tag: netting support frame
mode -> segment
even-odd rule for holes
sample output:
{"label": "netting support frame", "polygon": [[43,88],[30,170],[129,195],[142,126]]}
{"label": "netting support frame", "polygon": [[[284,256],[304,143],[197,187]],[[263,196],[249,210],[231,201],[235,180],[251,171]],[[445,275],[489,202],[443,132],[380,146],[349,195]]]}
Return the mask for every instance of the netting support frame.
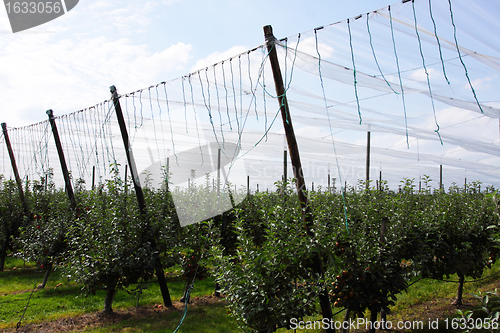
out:
{"label": "netting support frame", "polygon": [[[149,231],[151,231],[150,223],[147,214],[145,200],[135,162],[130,144],[129,138],[122,110],[116,88],[114,85],[109,88],[112,95],[113,103],[123,141],[129,167],[138,203],[141,216],[146,220]],[[173,306],[164,273],[162,264],[157,249],[155,237],[150,233],[149,241],[153,251],[155,269],[159,285],[163,300],[165,306],[169,307]]]}
{"label": "netting support frame", "polygon": [[24,212],[31,221],[31,216],[29,206],[25,198],[21,180],[18,170],[17,164],[15,158],[11,144],[7,129],[7,125],[5,122],[1,124],[5,141],[7,148],[12,167],[19,192],[19,196],[23,206]]}
{"label": "netting support frame", "polygon": [[68,170],[65,158],[56,124],[52,108],[46,111],[48,116],[55,142],[59,158],[64,179],[65,183],[65,189],[69,199],[72,211],[76,211],[77,205]]}
{"label": "netting support frame", "polygon": [[[291,162],[294,175],[296,179],[296,185],[298,196],[301,206],[304,211],[304,218],[306,225],[306,231],[309,236],[313,237],[314,233],[312,232],[313,222],[312,212],[306,195],[306,187],[300,157],[298,146],[294,132],[286,94],[276,49],[276,39],[273,34],[272,26],[268,25],[263,27],[269,59],[273,74],[277,96],[279,103]],[[323,318],[328,320],[332,320],[333,316],[331,305],[328,293],[326,288],[319,293],[319,300]],[[322,277],[324,273],[323,267],[319,253],[313,254],[313,270]],[[325,331],[328,333],[334,333],[336,329],[328,327]]]}

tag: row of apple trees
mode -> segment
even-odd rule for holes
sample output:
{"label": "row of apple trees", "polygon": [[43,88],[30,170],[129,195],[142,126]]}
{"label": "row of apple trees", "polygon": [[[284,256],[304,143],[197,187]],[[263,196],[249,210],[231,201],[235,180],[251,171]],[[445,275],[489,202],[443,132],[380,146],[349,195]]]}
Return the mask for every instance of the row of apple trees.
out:
{"label": "row of apple trees", "polygon": [[[146,216],[140,214],[131,184],[120,179],[116,166],[113,177],[93,190],[86,190],[84,182],[75,181],[77,208],[72,210],[63,188],[56,188],[50,177],[24,184],[25,196],[31,213],[26,214],[20,202],[15,181],[0,181],[0,258],[12,253],[36,264],[48,274],[54,269],[60,269],[70,278],[79,282],[91,292],[104,287],[108,291],[105,302],[105,311],[112,311],[111,305],[115,291],[154,278],[158,256],[163,268],[180,263],[188,280],[195,275],[213,274],[226,297],[231,314],[245,327],[261,332],[271,332],[280,327],[290,327],[292,318],[301,318],[319,313],[318,295],[327,291],[333,309],[347,309],[346,318],[389,311],[397,297],[408,285],[410,278],[417,276],[438,279],[457,273],[461,282],[457,292],[457,303],[461,303],[461,288],[465,277],[476,278],[498,257],[498,210],[492,188],[481,194],[478,182],[467,188],[452,187],[447,191],[431,191],[428,178],[423,190],[417,192],[411,180],[404,179],[400,191],[347,189],[343,194],[320,191],[307,193],[314,220],[313,236],[307,233],[302,211],[293,187],[288,183],[279,185],[278,191],[257,193],[246,198],[232,210],[205,222],[180,228],[171,195],[166,186],[156,190],[146,186],[144,190],[147,210]],[[208,178],[206,184],[195,185],[185,193],[185,200],[192,203],[196,193],[213,191],[212,183]],[[313,268],[313,256],[321,257],[323,274]],[[201,270],[197,263],[203,255],[206,266]]]}
{"label": "row of apple trees", "polygon": [[[274,193],[263,193],[250,197],[235,212],[236,217],[232,231],[237,239],[231,252],[221,246],[214,246],[215,274],[227,297],[230,312],[242,326],[257,332],[272,332],[281,327],[294,328],[293,324],[307,316],[320,314],[318,295],[327,290],[333,311],[345,309],[345,320],[369,314],[373,323],[379,313],[388,313],[400,293],[406,289],[410,280],[418,277],[441,279],[457,273],[460,282],[455,302],[460,305],[464,278],[479,278],[486,267],[490,267],[500,254],[498,208],[491,188],[485,193],[480,193],[480,184],[476,183],[467,188],[451,187],[447,193],[441,190],[431,191],[427,176],[425,188],[417,193],[412,180],[404,179],[399,192],[368,189],[361,183],[363,190],[349,189],[343,195],[324,192],[309,192],[309,202],[313,210],[314,222],[314,237],[307,235],[302,211],[292,188]],[[323,275],[313,269],[313,257],[317,253],[322,259]]]}
{"label": "row of apple trees", "polygon": [[[36,262],[38,268],[45,271],[45,278],[39,287],[43,288],[53,269],[60,269],[63,275],[80,283],[91,293],[103,288],[107,290],[103,312],[112,312],[112,302],[117,291],[137,283],[152,280],[157,273],[158,259],[162,270],[176,264],[182,265],[184,275],[191,276],[196,272],[200,278],[207,272],[203,269],[196,270],[204,242],[204,236],[207,232],[207,223],[200,223],[181,228],[178,221],[171,195],[166,186],[159,189],[153,189],[146,186],[143,191],[146,203],[146,214],[140,213],[131,181],[125,182],[119,176],[117,166],[111,166],[113,177],[92,190],[88,190],[82,181],[74,181],[76,209],[72,208],[64,189],[55,187],[51,174],[46,177],[23,184],[24,195],[31,213],[26,214],[19,198],[17,184],[12,180],[0,182],[0,255],[3,263],[7,255],[14,255],[30,262]],[[172,302],[167,294],[166,305]],[[198,190],[205,186],[199,185]]]}

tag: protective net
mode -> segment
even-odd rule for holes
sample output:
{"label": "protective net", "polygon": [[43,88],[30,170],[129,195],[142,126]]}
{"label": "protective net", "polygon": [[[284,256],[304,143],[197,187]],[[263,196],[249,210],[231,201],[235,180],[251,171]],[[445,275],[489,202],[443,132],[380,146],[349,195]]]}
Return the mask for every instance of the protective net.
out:
{"label": "protective net", "polygon": [[[367,157],[367,132],[370,132],[369,178],[395,190],[404,178],[415,179],[416,186],[425,174],[438,188],[440,164],[443,166],[444,186],[461,185],[476,181],[499,187],[499,101],[496,95],[500,65],[500,26],[492,14],[500,12],[500,3],[492,1],[477,3],[458,0],[416,0],[407,1],[277,41],[273,44],[278,52],[289,108],[286,120],[293,122],[308,189],[338,191],[346,185],[353,186],[366,179]],[[179,78],[119,96],[131,145],[142,186],[157,188],[168,185],[176,202],[192,202],[176,206],[183,225],[213,216],[236,204],[248,192],[277,189],[274,183],[293,176],[290,160],[284,161],[287,146],[266,45],[258,47]],[[112,99],[77,112],[55,117],[67,163],[73,179],[84,180],[87,188],[108,178],[111,164],[119,164],[125,178],[126,155]],[[53,170],[56,182],[63,184],[59,161],[49,121],[19,128],[9,127],[8,131],[22,179],[42,179]],[[9,157],[2,137],[2,175],[13,178]]]}

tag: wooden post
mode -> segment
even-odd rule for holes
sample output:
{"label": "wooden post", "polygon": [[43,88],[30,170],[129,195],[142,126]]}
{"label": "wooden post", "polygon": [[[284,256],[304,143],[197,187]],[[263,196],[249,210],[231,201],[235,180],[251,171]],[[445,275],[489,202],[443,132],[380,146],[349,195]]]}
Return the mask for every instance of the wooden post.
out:
{"label": "wooden post", "polygon": [[285,183],[287,180],[287,152],[288,151],[284,150],[283,159],[283,179]]}
{"label": "wooden post", "polygon": [[247,196],[251,195],[250,194],[250,177],[251,176],[247,175]]}
{"label": "wooden post", "polygon": [[[2,123],[3,132],[5,141],[8,151],[16,182],[18,189],[20,199],[23,206],[24,213],[27,217],[30,223],[32,218],[29,207],[25,198],[23,189],[21,179],[19,175],[17,166],[7,130],[7,126],[6,123]],[[7,250],[12,246],[11,235],[18,233],[22,225],[20,221],[19,223],[13,223],[10,227],[6,227],[4,231],[4,236],[6,236],[6,241],[0,245],[0,271],[3,271],[5,266],[5,260],[7,256]]]}
{"label": "wooden post", "polygon": [[[269,25],[264,27],[264,31],[269,58],[272,69],[277,94],[278,98],[289,151],[290,157],[295,179],[296,177],[296,186],[300,203],[305,212],[304,217],[306,224],[306,231],[309,236],[315,236],[311,229],[313,225],[312,211],[309,205],[305,191],[306,187],[297,143],[294,133],[291,116],[287,100],[275,45],[276,40],[272,31],[272,27]],[[319,297],[323,318],[330,320],[332,319],[332,309],[326,288],[320,293]],[[313,268],[316,273],[323,275],[323,269],[320,256],[317,253],[313,255]],[[335,332],[335,328],[326,329],[326,333]]]}
{"label": "wooden post", "polygon": [[366,187],[367,191],[369,189],[370,171],[370,151],[371,147],[370,140],[370,131],[368,131],[367,134],[367,142],[366,161]]}
{"label": "wooden post", "polygon": [[379,179],[380,191],[381,191],[383,190],[382,185],[382,172],[380,169],[379,175]]}
{"label": "wooden post", "polygon": [[19,193],[19,195],[23,208],[24,212],[29,219],[31,219],[30,215],[29,207],[25,199],[24,190],[23,192],[22,182],[20,178],[15,158],[12,148],[7,129],[7,125],[5,122],[1,124],[3,131],[4,138],[6,144],[15,178]]}
{"label": "wooden post", "polygon": [[[77,215],[79,214],[77,207],[76,199],[73,190],[70,177],[61,143],[56,124],[54,115],[53,114],[53,110],[50,109],[46,111],[48,116],[55,142],[59,158],[64,179],[65,183],[65,189],[70,202],[70,206],[72,211]],[[47,282],[52,269],[52,263],[48,263],[46,269],[44,279],[42,283],[39,288],[42,289],[44,288]],[[50,256],[54,254],[52,249],[48,254]],[[59,246],[52,246],[53,248],[57,248]],[[57,241],[61,243],[61,240]]]}
{"label": "wooden post", "polygon": [[443,190],[444,186],[443,185],[443,168],[441,164],[440,167],[440,176],[439,189],[442,190]]}
{"label": "wooden post", "polygon": [[92,190],[96,189],[95,188],[95,166],[93,166],[92,171]]}
{"label": "wooden post", "polygon": [[[151,229],[147,215],[146,206],[144,196],[136,167],[134,158],[129,139],[123,114],[115,86],[111,86],[110,91],[112,95],[115,111],[118,121],[124,145],[128,163],[138,203],[140,212],[142,217],[147,220],[148,229]],[[172,304],[163,269],[159,255],[155,248],[157,248],[154,236],[150,235],[149,241],[151,244],[152,249],[154,253],[155,269],[163,299],[165,306],[170,307]]]}
{"label": "wooden post", "polygon": [[46,110],[47,115],[48,115],[52,130],[57,150],[59,157],[60,162],[65,183],[65,189],[71,204],[71,208],[76,211],[77,205],[72,186],[70,177],[60,139],[55,121],[55,118],[53,114],[53,110]]}

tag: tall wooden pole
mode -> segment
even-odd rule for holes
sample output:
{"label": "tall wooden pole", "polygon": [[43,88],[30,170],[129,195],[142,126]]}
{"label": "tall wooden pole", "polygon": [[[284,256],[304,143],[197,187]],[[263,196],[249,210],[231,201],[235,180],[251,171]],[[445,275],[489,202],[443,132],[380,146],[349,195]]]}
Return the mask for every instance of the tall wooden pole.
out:
{"label": "tall wooden pole", "polygon": [[[30,212],[29,207],[25,198],[21,180],[19,175],[17,166],[8,134],[7,129],[6,123],[2,123],[3,132],[9,155],[14,174],[18,189],[20,199],[23,206],[24,213],[27,217],[29,222],[31,221],[32,217]],[[15,223],[17,224],[12,224],[10,228],[9,227],[4,230],[6,238],[6,241],[0,245],[0,271],[3,271],[5,266],[5,260],[7,256],[7,251],[10,246],[11,248],[12,242],[10,241],[14,238],[9,237],[13,234],[16,234],[21,226],[21,223]]]}
{"label": "tall wooden pole", "polygon": [[92,171],[92,185],[91,189],[94,190],[95,188],[95,166],[93,166]]}
{"label": "tall wooden pole", "polygon": [[381,191],[383,190],[382,185],[382,172],[380,169],[379,174],[379,186],[380,186],[379,190]]}
{"label": "tall wooden pole", "polygon": [[287,180],[287,152],[288,151],[284,150],[283,159],[283,179],[285,183]]}
{"label": "tall wooden pole", "polygon": [[[131,147],[126,126],[118,96],[115,86],[110,86],[110,92],[111,92],[115,110],[125,148],[126,155],[132,178],[141,216],[147,220],[148,232],[152,230],[151,229],[147,215],[146,206],[144,196],[136,167],[135,161]],[[156,249],[156,241],[153,235],[150,234],[149,242],[151,243],[151,246],[154,253],[155,269],[159,284],[165,306],[172,307],[172,302],[166,282],[163,269],[159,255]]]}
{"label": "tall wooden pole", "polygon": [[370,152],[371,146],[370,135],[370,131],[368,131],[367,134],[367,142],[366,161],[366,187],[367,191],[369,189],[370,171]]}
{"label": "tall wooden pole", "polygon": [[[312,212],[305,192],[306,188],[298,147],[292,124],[291,114],[289,109],[284,86],[278,59],[275,45],[276,39],[273,34],[272,27],[269,25],[264,27],[264,31],[269,58],[272,69],[276,90],[281,111],[282,118],[294,175],[296,179],[296,186],[300,203],[305,213],[304,217],[306,224],[306,231],[309,236],[315,236],[311,229],[313,226]],[[320,293],[319,298],[323,317],[330,321],[332,317],[332,309],[326,288]],[[323,274],[323,269],[321,259],[317,253],[313,255],[313,268],[316,273]],[[327,329],[327,333],[335,332],[335,328]]]}
{"label": "tall wooden pole", "polygon": [[56,146],[59,158],[64,179],[65,183],[65,189],[67,194],[70,201],[71,207],[74,210],[76,210],[77,206],[76,200],[74,194],[69,173],[67,166],[58,131],[52,109],[46,111],[47,115],[48,115]]}
{"label": "tall wooden pole", "polygon": [[442,190],[444,189],[443,182],[443,167],[444,166],[440,165],[440,176],[439,189]]}
{"label": "tall wooden pole", "polygon": [[15,178],[19,193],[19,196],[23,206],[24,212],[30,219],[30,214],[29,207],[26,201],[23,189],[21,180],[19,174],[15,158],[12,148],[7,129],[7,123],[3,123],[1,124],[3,131],[4,138],[6,144]]}

